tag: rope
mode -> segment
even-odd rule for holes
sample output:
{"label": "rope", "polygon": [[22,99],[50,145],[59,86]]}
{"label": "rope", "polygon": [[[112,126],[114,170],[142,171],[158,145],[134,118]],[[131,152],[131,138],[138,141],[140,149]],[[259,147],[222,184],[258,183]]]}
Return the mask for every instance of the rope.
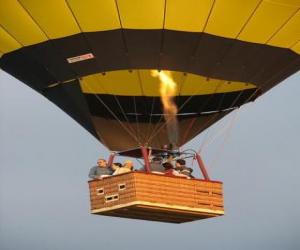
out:
{"label": "rope", "polygon": [[[151,121],[152,123],[153,108],[154,110],[155,97],[152,97],[152,102],[150,116],[149,118],[147,130],[146,137],[147,138],[149,138],[153,131],[154,130],[150,131],[152,130],[150,129],[152,125]],[[149,143],[148,139],[146,140],[148,144],[148,141]]]}
{"label": "rope", "polygon": [[139,136],[140,134],[139,123],[137,111],[136,104],[135,96],[133,96],[134,109],[136,122],[137,127],[136,125],[137,129],[137,137],[138,141],[140,141]]}
{"label": "rope", "polygon": [[234,124],[237,119],[237,115],[239,110],[238,108],[237,111],[234,116],[230,124],[229,125],[228,129],[225,134],[224,139],[220,147],[219,148],[219,149],[215,155],[215,156],[210,165],[211,168],[213,168],[217,162],[218,159],[220,159],[220,155],[224,152],[225,145],[229,138],[230,133],[232,130]]}
{"label": "rope", "polygon": [[227,123],[225,127],[218,131],[218,133],[215,133],[215,136],[210,138],[210,140],[207,139],[201,146],[198,151],[199,155],[201,153],[203,149],[212,143],[219,137],[224,134],[226,135],[228,131],[232,128],[233,124],[233,123],[236,119],[237,114],[239,109],[234,109],[237,111],[235,112],[234,112],[231,118],[228,123]]}
{"label": "rope", "polygon": [[[104,101],[96,94],[94,94],[94,95],[99,102],[107,109],[110,113],[119,123],[132,138],[138,143],[138,140],[136,136],[125,126],[124,125],[122,122],[117,116],[109,107],[110,106],[106,105]],[[87,86],[91,93],[92,93],[92,89],[88,86]]]}

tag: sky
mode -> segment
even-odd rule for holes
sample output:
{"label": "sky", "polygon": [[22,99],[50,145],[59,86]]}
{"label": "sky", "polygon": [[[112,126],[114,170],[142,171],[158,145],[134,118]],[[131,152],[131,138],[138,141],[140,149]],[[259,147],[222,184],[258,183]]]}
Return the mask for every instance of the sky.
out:
{"label": "sky", "polygon": [[300,110],[300,76],[299,72],[283,82],[252,103],[245,105],[236,112],[232,129],[223,135],[217,136],[219,131],[229,123],[233,118],[229,116],[211,129],[189,143],[186,147],[197,149],[206,142],[202,155],[211,178],[224,182],[225,216],[181,224],[172,224],[124,219],[89,214],[88,172],[99,156],[108,157],[108,151],[94,138],[72,119],[42,96],[4,72],[0,70],[0,250],[7,250],[42,250],[120,249],[124,250],[143,249],[147,250],[160,249],[182,250],[195,249],[213,250],[217,249],[232,250],[236,249],[293,250],[300,249],[300,181]]}

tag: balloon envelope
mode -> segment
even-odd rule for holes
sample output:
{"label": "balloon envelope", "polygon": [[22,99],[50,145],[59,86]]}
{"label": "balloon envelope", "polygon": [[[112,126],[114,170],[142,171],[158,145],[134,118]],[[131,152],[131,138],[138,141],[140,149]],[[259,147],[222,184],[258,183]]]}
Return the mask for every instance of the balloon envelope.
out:
{"label": "balloon envelope", "polygon": [[72,117],[111,150],[125,150],[141,144],[158,147],[168,143],[168,139],[159,92],[159,80],[151,75],[151,69],[169,71],[177,84],[177,91],[175,99],[178,109],[178,123],[179,145],[184,144],[234,109],[256,98],[300,69],[300,15],[299,10],[300,2],[279,0],[273,1],[248,0],[244,1],[234,0],[223,1],[173,0],[108,0],[104,1],[48,0],[42,1],[20,0],[3,0],[0,4],[0,67],[50,100]]}

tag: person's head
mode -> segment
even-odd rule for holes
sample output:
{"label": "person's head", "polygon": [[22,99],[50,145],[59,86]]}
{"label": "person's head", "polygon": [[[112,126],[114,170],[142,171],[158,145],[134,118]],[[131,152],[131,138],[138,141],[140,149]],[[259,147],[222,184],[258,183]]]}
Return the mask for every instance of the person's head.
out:
{"label": "person's head", "polygon": [[131,170],[133,170],[133,162],[131,160],[127,160],[125,161],[123,166],[130,169]]}
{"label": "person's head", "polygon": [[103,168],[107,167],[107,163],[105,159],[101,158],[99,159],[98,159],[97,163],[98,167],[102,167]]}
{"label": "person's head", "polygon": [[173,169],[173,165],[171,163],[167,162],[166,162],[162,164],[164,165],[162,166],[166,169],[165,170]]}
{"label": "person's head", "polygon": [[176,162],[176,167],[178,167],[185,166],[186,162],[184,159],[177,159]]}
{"label": "person's head", "polygon": [[113,169],[115,169],[123,167],[123,165],[122,164],[117,162],[118,163],[113,163],[112,166]]}

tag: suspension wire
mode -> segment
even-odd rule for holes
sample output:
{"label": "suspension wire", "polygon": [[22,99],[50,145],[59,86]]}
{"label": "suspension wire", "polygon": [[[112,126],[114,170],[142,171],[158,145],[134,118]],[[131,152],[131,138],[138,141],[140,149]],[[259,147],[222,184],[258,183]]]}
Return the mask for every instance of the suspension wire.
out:
{"label": "suspension wire", "polygon": [[140,143],[140,139],[139,137],[140,133],[139,122],[137,111],[136,102],[135,96],[133,96],[134,112],[135,113],[136,125],[137,137]]}
{"label": "suspension wire", "polygon": [[232,122],[231,122],[229,127],[228,130],[227,130],[222,143],[219,148],[219,149],[215,155],[214,159],[211,161],[210,166],[212,168],[216,165],[217,161],[218,160],[220,159],[220,155],[224,152],[225,145],[227,142],[229,138],[230,133],[232,130],[233,126],[237,119],[237,116],[239,109],[237,109],[236,115],[233,117]]}
{"label": "suspension wire", "polygon": [[117,102],[118,106],[120,109],[122,114],[126,121],[128,125],[128,129],[133,133],[134,133],[134,129],[125,112],[116,95],[113,95],[116,102]]}
{"label": "suspension wire", "polygon": [[182,88],[187,78],[187,73],[185,72],[183,72],[182,76],[179,82],[180,86],[178,89],[178,93],[175,97],[175,101],[176,105],[177,105],[179,97],[180,95],[181,97],[181,94]]}
{"label": "suspension wire", "polygon": [[[155,101],[155,97],[153,95],[152,100],[151,110],[150,114],[147,128],[146,139],[150,133],[151,134],[152,118],[154,106]],[[147,140],[149,139],[147,139],[146,140],[146,143],[150,142]],[[153,126],[154,128],[154,125]]]}
{"label": "suspension wire", "polygon": [[[118,122],[131,137],[138,143],[138,138],[125,126],[124,125],[122,122],[115,113],[111,110],[109,106],[105,104],[105,103],[98,94],[93,94],[96,98],[109,112]],[[90,87],[91,86],[87,86],[89,89],[91,93],[93,93]]]}
{"label": "suspension wire", "polygon": [[[203,148],[204,146],[206,143],[206,142],[208,139],[210,135],[211,128],[210,126],[207,130],[207,132],[206,132],[202,142],[199,147],[201,150],[202,146]],[[197,151],[200,152],[200,150]]]}
{"label": "suspension wire", "polygon": [[193,117],[188,125],[187,129],[186,129],[184,134],[180,142],[179,141],[179,145],[183,144],[187,137],[189,132],[196,121],[197,118],[195,117]]}
{"label": "suspension wire", "polygon": [[[239,110],[238,108],[234,110],[231,118],[225,126],[216,133],[215,133],[214,137],[208,138],[211,140],[206,140],[205,143],[202,144],[197,152],[200,154],[205,147],[206,147],[215,141],[216,139],[224,134],[225,134],[231,129],[233,125],[232,125],[235,120]],[[235,111],[237,112],[234,112]]]}
{"label": "suspension wire", "polygon": [[115,114],[104,102],[97,94],[94,94],[95,96],[102,104],[114,117],[127,132],[130,135],[134,138],[137,143],[139,142],[137,137],[133,134],[132,134],[130,130],[127,130],[129,129],[125,126],[124,125],[122,122]]}
{"label": "suspension wire", "polygon": [[[213,94],[211,94],[209,98],[204,102],[198,110],[199,110],[198,113],[201,113],[204,109],[207,104],[212,99],[219,89],[220,88],[222,87],[225,82],[225,81],[220,80],[219,84],[215,87]],[[181,111],[184,107],[198,92],[201,88],[200,86],[190,97],[189,95],[189,98],[180,106],[179,111]]]}
{"label": "suspension wire", "polygon": [[[125,112],[116,95],[115,94],[111,95],[115,98],[114,99],[116,102],[118,106],[121,111],[121,113],[126,121],[128,125],[124,124],[123,125],[127,127],[131,132],[132,133],[134,134],[134,130]],[[106,86],[103,86],[102,84],[100,85],[102,89],[103,89],[105,93],[109,93],[105,87]]]}
{"label": "suspension wire", "polygon": [[[146,116],[148,109],[147,100],[143,86],[142,78],[139,70],[137,70],[137,75],[140,88],[141,92],[141,97],[142,95],[144,102],[143,100],[144,112],[144,116]],[[146,139],[146,135],[144,138],[142,138],[142,134],[139,136],[141,136],[143,143]],[[147,129],[143,128],[143,131],[146,132],[146,130]],[[146,123],[142,121],[141,123],[143,124]],[[145,136],[146,134],[146,133],[144,134]]]}
{"label": "suspension wire", "polygon": [[[182,140],[182,144],[188,136],[189,133],[194,125],[194,124],[196,120],[196,117],[193,121],[192,119],[188,126],[188,129],[187,129],[185,134]],[[199,109],[199,112],[197,113],[201,114],[202,110],[204,110],[205,107],[209,102],[213,96],[210,97],[203,103]],[[213,95],[216,94],[217,90],[223,83],[221,85],[221,82],[220,82],[215,89],[213,93]],[[180,110],[184,107],[187,102],[186,102],[180,107],[179,111]],[[221,105],[219,104],[218,106],[220,107]],[[222,101],[223,99],[221,99],[221,103]],[[223,98],[223,96],[221,97]],[[214,119],[214,116],[213,117]]]}
{"label": "suspension wire", "polygon": [[[239,94],[234,100],[231,104],[229,108],[225,109],[228,110],[233,109],[233,110],[237,108],[232,107],[238,102],[239,98],[243,95],[241,94],[246,90],[242,90]],[[200,132],[202,129],[203,128],[207,125],[205,124],[207,124],[216,117],[219,113],[218,111],[217,113],[216,113],[208,119],[204,125],[203,127],[202,125]],[[220,109],[221,106],[224,98],[225,93],[224,92],[218,109]]]}
{"label": "suspension wire", "polygon": [[[219,113],[220,115],[220,112],[216,112],[218,113],[213,114],[201,127],[199,131],[201,132],[201,130],[205,128],[207,124],[209,124],[212,120],[216,118]],[[238,100],[242,95],[242,93],[246,90],[242,90],[232,103],[229,108],[228,108],[225,110],[236,109],[233,107],[238,101]],[[219,104],[219,106],[217,110],[222,106],[223,98],[224,100],[225,93],[223,93],[221,100]]]}
{"label": "suspension wire", "polygon": [[[205,101],[198,110],[198,112],[200,115],[202,111],[217,92],[220,87],[225,83],[221,81],[220,81],[218,85],[216,87],[212,95],[206,100]],[[192,128],[196,120],[195,118],[195,120],[191,120],[191,121],[188,126],[189,128],[186,132],[182,140],[184,142]],[[184,109],[183,108],[191,98],[190,96],[181,106],[179,109],[180,110]],[[200,86],[193,94],[193,97],[201,88]],[[222,105],[219,105],[219,110],[221,106]]]}

